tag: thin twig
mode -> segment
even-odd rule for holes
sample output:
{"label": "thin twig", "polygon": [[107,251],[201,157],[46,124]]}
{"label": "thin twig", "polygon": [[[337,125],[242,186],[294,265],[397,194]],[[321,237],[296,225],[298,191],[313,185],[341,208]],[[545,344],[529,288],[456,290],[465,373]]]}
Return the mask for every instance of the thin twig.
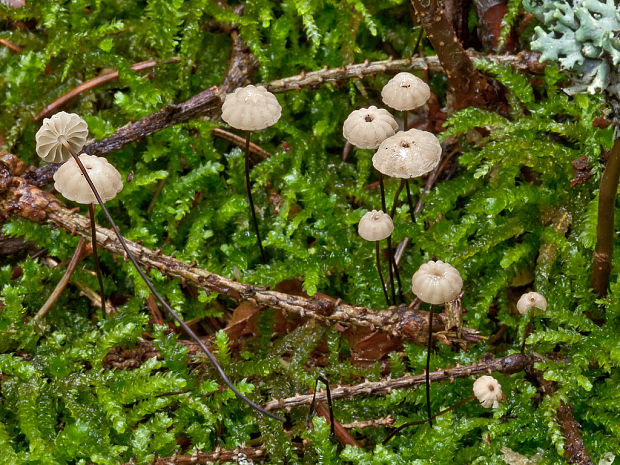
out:
{"label": "thin twig", "polygon": [[22,48],[15,44],[9,41],[4,39],[0,39],[0,44],[3,45],[11,50],[16,53],[21,53],[22,49]]}
{"label": "thin twig", "polygon": [[[119,71],[110,71],[86,81],[72,89],[56,99],[42,110],[35,116],[34,121],[37,121],[54,113],[61,107],[81,94],[101,85],[118,79],[119,75]],[[154,68],[158,64],[158,60],[153,59],[133,64],[130,69],[136,72]],[[179,62],[179,57],[173,57],[163,63],[167,64]]]}
{"label": "thin twig", "polygon": [[154,465],[202,465],[218,463],[236,462],[240,454],[244,454],[248,459],[257,460],[262,460],[267,456],[267,452],[264,446],[248,447],[238,448],[234,450],[226,450],[218,448],[213,452],[199,452],[189,455],[174,455],[170,457],[162,457],[155,460]]}
{"label": "thin twig", "polygon": [[104,288],[103,279],[100,263],[97,251],[96,233],[95,212],[95,207],[92,203],[88,205],[89,212],[89,216],[91,232],[91,242],[92,252],[95,270],[100,289],[101,302],[102,306],[102,310],[105,314],[105,292]]}
{"label": "thin twig", "polygon": [[[430,373],[429,378],[431,382],[439,382],[447,380],[452,380],[495,371],[507,374],[518,372],[523,370],[534,361],[531,357],[521,354],[514,354],[509,356],[481,362],[465,366],[459,366],[449,369],[441,369]],[[375,382],[367,381],[359,385],[337,386],[331,388],[331,399],[351,398],[362,395],[383,395],[388,394],[395,389],[405,389],[424,385],[426,381],[426,375],[412,375],[394,379],[387,379]],[[312,402],[313,394],[299,394],[292,397],[281,399],[273,399],[262,406],[268,410],[288,409],[301,406],[308,405]],[[320,391],[315,394],[318,402],[326,400],[326,391]]]}
{"label": "thin twig", "polygon": [[84,250],[86,242],[85,238],[80,238],[73,255],[64,274],[47,300],[37,313],[34,318],[35,321],[39,321],[44,318],[49,311],[60,296],[67,285],[75,269],[84,256]]}
{"label": "thin twig", "polygon": [[[211,133],[215,136],[233,143],[241,148],[245,148],[245,141],[244,137],[239,136],[235,134],[220,128],[213,128]],[[259,156],[263,159],[271,158],[272,154],[253,142],[250,142],[250,146],[249,148],[250,152]]]}

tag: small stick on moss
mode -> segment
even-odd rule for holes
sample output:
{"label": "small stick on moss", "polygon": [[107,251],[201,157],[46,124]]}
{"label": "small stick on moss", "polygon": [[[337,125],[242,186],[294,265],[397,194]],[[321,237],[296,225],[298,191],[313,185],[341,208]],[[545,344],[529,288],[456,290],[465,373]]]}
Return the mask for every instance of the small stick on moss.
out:
{"label": "small stick on moss", "polygon": [[614,227],[614,214],[620,174],[620,137],[615,141],[611,151],[601,180],[599,192],[597,236],[597,241],[594,253],[592,271],[592,286],[598,298],[602,298],[607,295],[613,252],[613,243],[615,238]]}
{"label": "small stick on moss", "polygon": [[[220,128],[213,128],[211,133],[215,136],[233,143],[241,148],[245,148],[245,139],[242,137],[230,132]],[[250,145],[250,152],[261,157],[263,159],[267,159],[273,155],[255,143],[251,142]]]}
{"label": "small stick on moss", "polygon": [[0,39],[0,43],[11,50],[16,53],[21,53],[22,49],[22,48],[13,43],[9,41],[4,39]]}
{"label": "small stick on moss", "polygon": [[[509,356],[483,361],[469,365],[439,370],[430,373],[430,382],[452,381],[457,378],[464,378],[474,375],[487,374],[494,371],[509,374],[522,371],[533,364],[535,358],[521,354],[513,354]],[[374,382],[367,381],[357,385],[336,386],[331,388],[331,396],[333,400],[345,398],[351,398],[363,395],[387,395],[394,389],[406,389],[421,386],[426,383],[426,374],[421,375],[410,375],[399,378],[382,380]],[[312,402],[313,394],[299,395],[282,399],[273,399],[262,406],[268,410],[287,409],[307,405]],[[326,391],[319,391],[314,394],[316,401],[324,401],[326,397]]]}
{"label": "small stick on moss", "polygon": [[37,313],[34,318],[35,321],[39,321],[44,318],[54,304],[60,296],[70,279],[70,278],[78,264],[84,257],[84,252],[86,241],[84,238],[80,238],[73,255],[63,276],[57,284],[54,290],[41,308]]}

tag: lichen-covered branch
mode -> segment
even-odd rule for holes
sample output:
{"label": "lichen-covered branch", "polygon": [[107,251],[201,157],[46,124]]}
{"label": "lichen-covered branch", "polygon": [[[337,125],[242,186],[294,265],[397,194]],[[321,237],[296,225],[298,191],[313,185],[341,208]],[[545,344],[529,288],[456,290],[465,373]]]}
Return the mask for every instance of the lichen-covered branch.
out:
{"label": "lichen-covered branch", "polygon": [[155,460],[154,465],[194,465],[233,462],[236,462],[240,454],[244,454],[248,459],[261,461],[266,457],[267,453],[265,446],[249,447],[238,448],[234,450],[226,450],[218,448],[213,452],[204,453],[200,451],[190,455],[174,455],[170,457],[162,457]]}
{"label": "lichen-covered branch", "polygon": [[[337,323],[344,328],[355,326],[378,330],[412,343],[425,344],[428,328],[428,312],[414,310],[405,306],[390,308],[378,311],[368,308],[344,304],[339,300],[322,297],[311,298],[283,293],[240,282],[215,274],[125,239],[127,244],[139,263],[147,269],[152,268],[158,269],[162,274],[190,282],[202,289],[228,296],[236,302],[251,301],[261,306],[270,307],[301,316],[310,317],[328,326]],[[0,191],[0,219],[15,216],[20,216],[32,221],[47,222],[70,233],[90,238],[90,226],[88,218],[65,207],[53,196],[30,184],[22,177],[10,177]],[[445,341],[458,344],[476,343],[483,339],[477,330],[464,328],[459,336],[453,331],[445,331],[446,317],[442,314],[434,314],[432,322],[433,330]],[[117,255],[124,256],[124,250],[111,230],[97,226],[97,242],[99,246]]]}
{"label": "lichen-covered branch", "polygon": [[597,241],[594,253],[592,272],[592,287],[599,298],[604,297],[607,293],[609,281],[613,251],[613,245],[615,236],[614,227],[614,214],[620,174],[620,138],[617,138],[611,151],[601,180],[599,192],[597,235]]}
{"label": "lichen-covered branch", "polygon": [[[531,357],[523,354],[514,354],[509,356],[481,362],[465,366],[459,366],[449,369],[441,369],[430,373],[430,382],[438,382],[494,372],[499,372],[507,374],[515,373],[523,370],[532,363]],[[344,386],[336,386],[331,388],[331,399],[350,398],[362,395],[385,395],[396,389],[414,388],[425,384],[426,380],[424,373],[393,379],[389,379],[373,382],[367,381],[358,385]],[[283,399],[275,399],[264,404],[263,408],[270,410],[288,409],[310,404],[314,394],[300,394],[295,396]],[[316,402],[325,401],[327,396],[325,391],[316,392]]]}

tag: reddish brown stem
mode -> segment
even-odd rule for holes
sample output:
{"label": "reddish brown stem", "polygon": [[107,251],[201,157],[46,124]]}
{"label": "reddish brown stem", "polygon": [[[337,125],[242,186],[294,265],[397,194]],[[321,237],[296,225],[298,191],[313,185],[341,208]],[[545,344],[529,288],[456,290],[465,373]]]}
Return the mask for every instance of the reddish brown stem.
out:
{"label": "reddish brown stem", "polygon": [[78,264],[84,256],[84,250],[86,242],[84,238],[81,238],[78,243],[71,259],[63,276],[56,286],[54,290],[45,303],[37,313],[34,318],[34,320],[39,320],[43,319],[60,296],[68,283],[70,278]]}
{"label": "reddish brown stem", "polygon": [[594,253],[592,272],[592,286],[597,296],[601,298],[607,295],[613,251],[613,245],[615,236],[614,229],[614,214],[620,174],[620,137],[615,141],[611,151],[601,180],[599,194],[597,236],[597,241]]}
{"label": "reddish brown stem", "polygon": [[475,106],[485,108],[496,99],[492,88],[483,75],[475,69],[471,60],[460,43],[452,26],[445,14],[445,10],[442,0],[410,0],[440,61],[448,79],[450,87],[454,95],[454,109],[458,110],[470,106]]}
{"label": "reddish brown stem", "polygon": [[[35,116],[34,121],[37,121],[54,113],[61,107],[81,94],[95,88],[96,87],[112,81],[118,79],[119,75],[119,71],[111,71],[88,80],[77,86],[56,99],[42,110]],[[157,65],[158,60],[149,60],[133,64],[130,69],[137,72],[153,68]],[[165,61],[164,64],[174,63],[180,61],[177,56]]]}

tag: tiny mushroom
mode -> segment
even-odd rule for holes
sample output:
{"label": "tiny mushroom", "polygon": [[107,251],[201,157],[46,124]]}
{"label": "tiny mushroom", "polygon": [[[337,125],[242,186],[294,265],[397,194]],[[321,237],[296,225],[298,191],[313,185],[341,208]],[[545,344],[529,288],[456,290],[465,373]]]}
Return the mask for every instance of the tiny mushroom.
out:
{"label": "tiny mushroom", "polygon": [[433,305],[442,304],[455,300],[459,295],[463,285],[463,281],[458,270],[449,264],[439,261],[430,261],[421,265],[419,269],[415,272],[412,278],[412,292],[422,301]]}
{"label": "tiny mushroom", "polygon": [[355,146],[362,149],[376,149],[383,140],[395,134],[398,125],[393,117],[387,110],[378,108],[374,106],[355,110],[348,116],[343,125],[343,135],[345,139]]}
{"label": "tiny mushroom", "polygon": [[[96,204],[97,200],[95,196],[74,159],[71,159],[60,167],[54,175],[55,189],[68,199],[83,204]],[[85,154],[81,154],[79,158],[87,171],[91,179],[102,199],[105,202],[114,198],[123,187],[121,174],[104,158]]]}
{"label": "tiny mushroom", "polygon": [[361,219],[358,225],[358,234],[364,239],[368,241],[379,241],[385,239],[390,236],[394,229],[393,222],[389,215],[380,210],[373,210],[366,213]]}
{"label": "tiny mushroom", "polygon": [[486,375],[476,379],[473,385],[473,392],[475,396],[484,408],[497,408],[499,401],[504,399],[504,395],[502,391],[500,383],[496,379],[491,376]]}
{"label": "tiny mushroom", "polygon": [[415,129],[411,129],[407,131],[402,131],[384,140],[380,145],[372,159],[373,166],[384,175],[404,179],[419,177],[433,170],[439,163],[442,151],[441,145],[435,135],[429,132]]}
{"label": "tiny mushroom", "polygon": [[395,75],[383,88],[381,93],[383,102],[392,108],[402,111],[408,111],[419,107],[425,104],[430,96],[430,88],[423,80],[408,72],[402,72]]}
{"label": "tiny mushroom", "polygon": [[226,95],[222,107],[222,119],[227,123],[234,128],[242,130],[251,131],[261,130],[273,125],[280,119],[282,108],[274,95],[261,86],[248,85],[248,86],[235,89],[234,92]]}
{"label": "tiny mushroom", "polygon": [[535,292],[530,292],[522,295],[517,303],[517,309],[520,314],[524,315],[528,313],[532,308],[537,308],[542,310],[546,310],[547,306],[547,302],[544,296],[539,293]]}
{"label": "tiny mushroom", "polygon": [[71,152],[62,144],[67,143],[75,153],[80,151],[86,142],[88,134],[88,127],[85,121],[76,114],[61,111],[55,114],[50,118],[45,118],[41,127],[37,132],[35,136],[37,154],[44,160],[51,163],[59,163],[67,161],[71,156]]}

